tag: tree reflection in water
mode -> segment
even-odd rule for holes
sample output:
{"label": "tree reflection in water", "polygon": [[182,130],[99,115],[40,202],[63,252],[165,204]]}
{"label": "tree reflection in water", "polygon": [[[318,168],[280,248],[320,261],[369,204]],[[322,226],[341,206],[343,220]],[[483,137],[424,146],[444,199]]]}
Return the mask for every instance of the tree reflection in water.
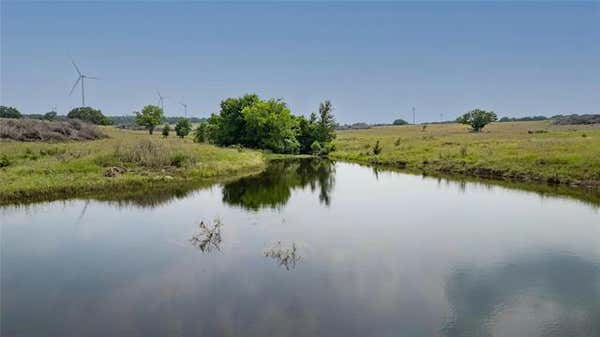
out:
{"label": "tree reflection in water", "polygon": [[286,244],[279,241],[265,252],[265,256],[274,259],[280,266],[285,267],[288,271],[295,268],[296,264],[301,258],[297,251],[297,247],[295,243]]}
{"label": "tree reflection in water", "polygon": [[244,178],[224,185],[223,190],[223,201],[228,204],[239,206],[251,210],[258,210],[262,208],[279,208],[284,206],[290,198],[293,189],[298,188],[310,187],[313,192],[316,188],[320,188],[319,197],[320,202],[329,206],[331,201],[331,194],[334,184],[334,165],[330,160],[322,159],[301,159],[291,160],[276,160],[270,163],[266,170],[258,175]]}
{"label": "tree reflection in water", "polygon": [[215,250],[220,251],[220,245],[222,241],[221,230],[222,224],[219,219],[215,219],[213,225],[206,224],[202,221],[199,225],[199,229],[197,233],[193,235],[190,239],[190,241],[194,247],[199,248],[203,252],[207,253]]}
{"label": "tree reflection in water", "polygon": [[488,269],[476,270],[455,270],[447,281],[446,293],[454,315],[441,329],[442,336],[493,336],[492,330],[500,315],[520,300],[529,297],[535,297],[551,302],[557,311],[552,322],[546,322],[541,331],[541,336],[600,336],[600,265],[585,260],[577,256],[555,253],[523,257]]}

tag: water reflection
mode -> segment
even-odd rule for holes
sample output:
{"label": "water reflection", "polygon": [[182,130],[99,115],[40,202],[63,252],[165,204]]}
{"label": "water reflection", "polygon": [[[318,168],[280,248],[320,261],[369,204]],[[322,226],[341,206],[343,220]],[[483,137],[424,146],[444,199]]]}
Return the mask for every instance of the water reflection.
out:
{"label": "water reflection", "polygon": [[293,189],[298,188],[310,187],[311,191],[319,190],[319,200],[328,207],[331,202],[331,193],[335,183],[334,174],[335,168],[331,161],[323,159],[299,159],[297,160],[278,160],[271,163],[264,172],[259,175],[243,178],[235,182],[225,184],[223,188],[223,201],[228,204],[239,206],[249,210],[258,210],[262,208],[280,208],[288,202]]}
{"label": "water reflection", "polygon": [[600,336],[600,265],[574,255],[552,252],[545,254],[523,256],[499,265],[495,265],[488,268],[455,270],[447,280],[446,294],[453,312],[453,316],[441,329],[443,336],[492,336],[495,326],[507,312],[514,311],[515,307],[533,297],[538,300],[536,311],[541,312],[539,300],[550,303],[552,314],[539,331],[539,336]]}
{"label": "water reflection", "polygon": [[213,225],[208,224],[203,221],[199,224],[198,232],[193,235],[190,239],[191,244],[195,247],[200,249],[203,252],[207,253],[215,250],[220,251],[220,245],[222,241],[221,230],[222,224],[220,220],[217,219],[213,221]]}
{"label": "water reflection", "polygon": [[281,266],[288,270],[296,268],[296,264],[301,258],[297,251],[297,247],[295,242],[287,243],[283,243],[279,241],[268,249],[267,249],[264,256],[274,260]]}

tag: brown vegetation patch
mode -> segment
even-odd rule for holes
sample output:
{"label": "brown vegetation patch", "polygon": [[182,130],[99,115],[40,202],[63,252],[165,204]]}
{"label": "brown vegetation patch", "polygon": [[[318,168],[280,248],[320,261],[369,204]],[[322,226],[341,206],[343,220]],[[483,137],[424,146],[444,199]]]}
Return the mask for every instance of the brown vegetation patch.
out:
{"label": "brown vegetation patch", "polygon": [[58,121],[46,121],[30,119],[6,119],[2,118],[0,121],[0,139],[9,139],[17,141],[32,142],[43,141],[92,140],[107,137],[98,127],[78,120]]}

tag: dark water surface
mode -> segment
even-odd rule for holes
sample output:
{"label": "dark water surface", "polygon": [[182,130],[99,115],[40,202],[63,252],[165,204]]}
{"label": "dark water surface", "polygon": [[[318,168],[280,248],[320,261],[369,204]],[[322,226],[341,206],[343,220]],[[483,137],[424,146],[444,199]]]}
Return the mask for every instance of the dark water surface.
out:
{"label": "dark water surface", "polygon": [[276,162],[264,174],[198,191],[179,198],[120,203],[79,200],[0,208],[1,241],[1,336],[258,336],[561,336],[600,336],[600,211],[597,205],[475,183],[458,183],[393,172],[379,172],[354,164],[310,161]]}

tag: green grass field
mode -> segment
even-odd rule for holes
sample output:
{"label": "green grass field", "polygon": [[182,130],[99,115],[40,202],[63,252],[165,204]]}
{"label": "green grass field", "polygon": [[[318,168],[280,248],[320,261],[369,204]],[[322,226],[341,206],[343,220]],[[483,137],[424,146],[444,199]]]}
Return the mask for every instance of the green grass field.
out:
{"label": "green grass field", "polygon": [[[265,162],[263,154],[256,151],[219,148],[211,145],[193,143],[190,138],[180,139],[173,135],[166,139],[157,134],[150,136],[146,132],[121,130],[111,127],[102,128],[109,138],[99,140],[78,142],[74,141],[57,143],[0,141],[0,164],[0,180],[3,184],[0,188],[0,203],[7,203],[38,200],[47,200],[92,193],[142,193],[146,190],[193,184],[259,171],[264,168]],[[112,177],[104,176],[111,167],[125,168],[126,172]],[[148,145],[150,139],[155,151],[150,153],[140,144]]]}
{"label": "green grass field", "polygon": [[[358,162],[393,166],[426,173],[441,173],[521,181],[548,182],[575,185],[600,186],[600,125],[556,126],[544,121],[542,122],[526,122],[494,123],[488,126],[480,133],[469,132],[467,126],[458,124],[440,124],[428,125],[424,128],[418,125],[379,127],[362,130],[352,130],[338,132],[336,143],[336,152],[331,154],[331,158]],[[382,150],[378,155],[373,154],[372,148],[379,139]]]}

